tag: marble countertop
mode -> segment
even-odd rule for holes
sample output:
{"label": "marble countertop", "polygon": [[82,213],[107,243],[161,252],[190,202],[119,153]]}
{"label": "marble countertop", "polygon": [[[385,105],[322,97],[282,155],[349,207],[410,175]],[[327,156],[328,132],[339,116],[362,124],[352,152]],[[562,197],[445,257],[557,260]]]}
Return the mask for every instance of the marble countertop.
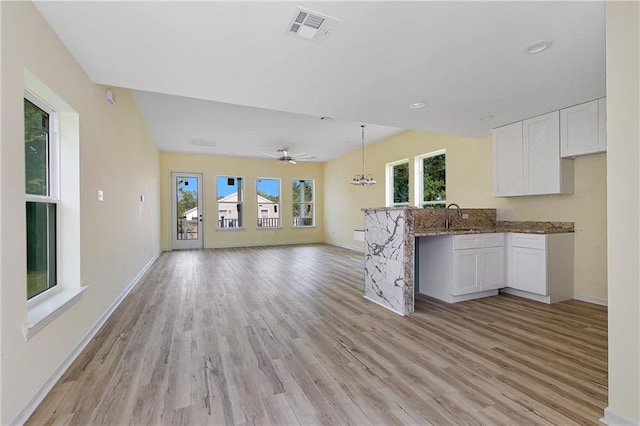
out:
{"label": "marble countertop", "polygon": [[495,227],[483,227],[467,228],[453,227],[449,229],[441,228],[431,228],[424,232],[414,233],[414,237],[427,236],[453,235],[468,234],[493,233],[509,232],[537,234],[574,233],[574,222],[564,222],[524,221],[520,222],[514,221],[497,221]]}

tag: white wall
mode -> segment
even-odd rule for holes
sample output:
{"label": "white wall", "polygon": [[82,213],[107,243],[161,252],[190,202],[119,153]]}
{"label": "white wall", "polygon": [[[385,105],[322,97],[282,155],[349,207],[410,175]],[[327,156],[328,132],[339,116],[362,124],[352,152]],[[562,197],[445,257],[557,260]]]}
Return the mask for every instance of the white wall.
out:
{"label": "white wall", "polygon": [[607,87],[608,191],[608,241],[609,353],[609,401],[605,416],[615,424],[616,415],[638,424],[640,420],[640,308],[640,172],[640,6],[637,1],[625,2],[607,1],[606,14]]}
{"label": "white wall", "polygon": [[[0,364],[0,387],[2,395],[0,423],[7,424],[31,401],[34,395],[81,341],[86,334],[144,267],[159,251],[160,204],[159,199],[159,154],[131,95],[127,90],[115,89],[117,100],[115,106],[105,102],[105,87],[94,85],[30,2],[0,2],[2,47],[0,181],[0,317],[2,357]],[[26,342],[20,329],[27,319],[26,280],[23,94],[25,69],[30,72],[76,111],[79,117],[80,233],[75,264],[80,282],[70,284],[90,286],[81,299]],[[98,188],[104,190],[105,202],[98,202],[95,195]],[[64,250],[60,255],[65,262],[72,255]],[[145,203],[140,203],[139,196],[145,194]]]}

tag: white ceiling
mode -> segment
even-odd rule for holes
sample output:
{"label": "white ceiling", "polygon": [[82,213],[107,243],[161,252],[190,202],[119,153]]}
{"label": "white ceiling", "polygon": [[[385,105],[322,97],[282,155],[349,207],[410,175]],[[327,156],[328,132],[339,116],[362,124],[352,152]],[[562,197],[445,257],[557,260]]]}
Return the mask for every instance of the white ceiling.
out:
{"label": "white ceiling", "polygon": [[[407,129],[477,137],[487,135],[491,128],[605,95],[605,29],[604,2],[450,2],[150,2],[71,2],[36,2],[38,8],[95,83],[131,88],[160,150],[253,156],[287,146],[294,153],[307,152],[321,162],[358,148],[361,123],[369,124],[366,135],[367,144]],[[340,19],[334,31],[321,44],[284,33],[297,5]],[[525,46],[539,40],[552,40],[551,49],[537,55],[524,55]],[[187,142],[190,137],[216,142],[216,147],[193,146]],[[424,109],[409,109],[409,104],[420,101],[427,102]],[[334,121],[320,120],[321,116],[334,117]],[[480,121],[489,114],[493,120]]]}

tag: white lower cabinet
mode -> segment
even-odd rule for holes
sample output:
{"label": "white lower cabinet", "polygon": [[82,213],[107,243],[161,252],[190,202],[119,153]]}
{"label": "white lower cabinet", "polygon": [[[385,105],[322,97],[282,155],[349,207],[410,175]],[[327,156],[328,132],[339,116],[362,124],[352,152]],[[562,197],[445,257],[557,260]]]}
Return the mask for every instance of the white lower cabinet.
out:
{"label": "white lower cabinet", "polygon": [[421,237],[418,242],[419,262],[420,267],[418,292],[450,303],[498,294],[498,289],[505,286],[504,233],[490,233],[488,234],[472,234],[449,236]]}
{"label": "white lower cabinet", "polygon": [[507,287],[502,292],[512,294],[547,303],[552,303],[573,298],[573,269],[574,261],[573,234],[569,233],[561,234],[535,234],[507,233]]}

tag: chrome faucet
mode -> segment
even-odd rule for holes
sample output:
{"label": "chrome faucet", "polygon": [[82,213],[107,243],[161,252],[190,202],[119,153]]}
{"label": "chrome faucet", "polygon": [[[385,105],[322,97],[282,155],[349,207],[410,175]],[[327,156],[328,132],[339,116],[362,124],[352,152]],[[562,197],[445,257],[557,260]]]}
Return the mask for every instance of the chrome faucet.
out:
{"label": "chrome faucet", "polygon": [[450,218],[449,214],[450,210],[449,210],[452,206],[456,208],[457,210],[457,215],[462,218],[462,211],[459,205],[455,203],[450,203],[450,204],[446,206],[445,221],[445,229],[449,229],[450,227]]}

